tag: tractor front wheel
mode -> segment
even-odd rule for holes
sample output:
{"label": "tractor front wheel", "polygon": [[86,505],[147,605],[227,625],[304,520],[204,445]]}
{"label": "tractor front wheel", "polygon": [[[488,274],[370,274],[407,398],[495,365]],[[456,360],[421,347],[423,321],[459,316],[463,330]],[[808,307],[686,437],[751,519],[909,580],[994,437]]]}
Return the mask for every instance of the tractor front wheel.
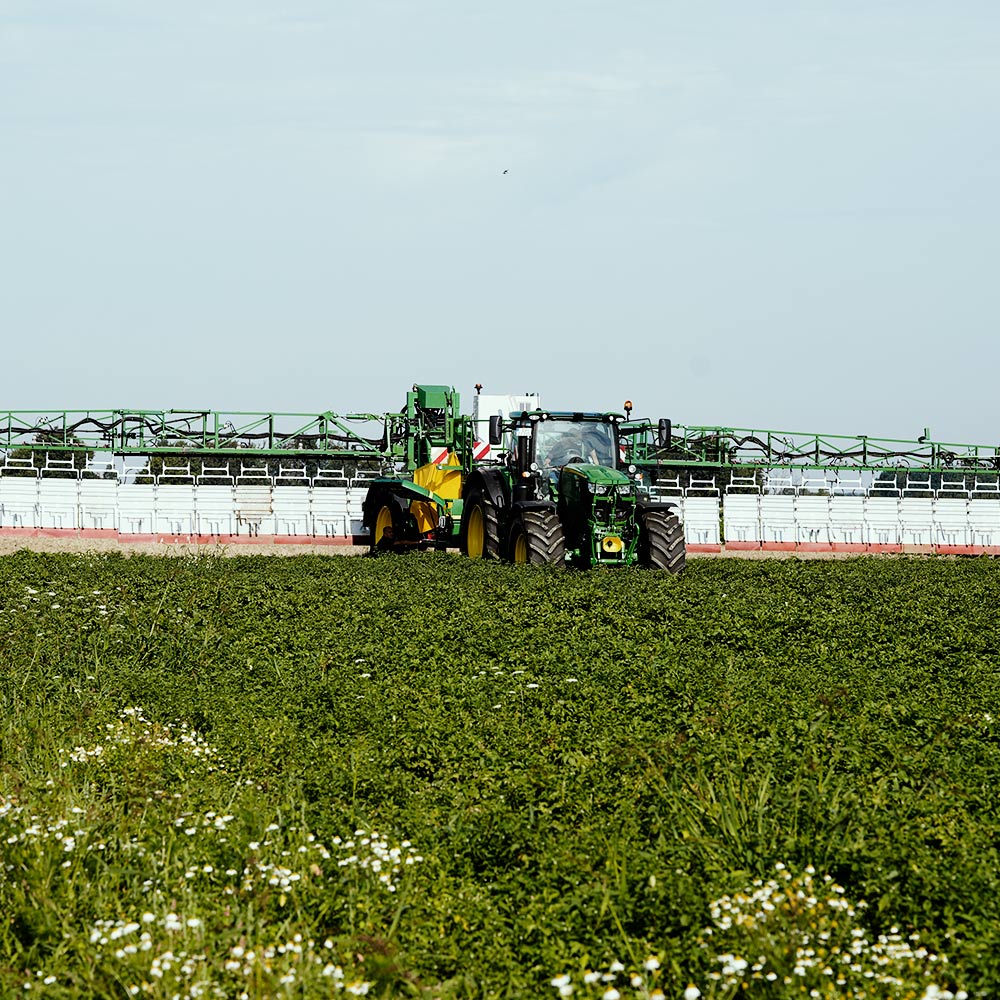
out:
{"label": "tractor front wheel", "polygon": [[406,516],[395,495],[385,490],[375,490],[370,493],[366,500],[366,507],[368,512],[370,537],[370,549],[374,551],[386,527],[391,527],[395,538],[399,540],[404,537],[406,525]]}
{"label": "tractor front wheel", "polygon": [[495,559],[499,557],[500,540],[499,531],[499,517],[495,505],[481,492],[473,491],[464,504],[461,531],[461,551],[470,558]]}
{"label": "tractor front wheel", "polygon": [[560,567],[565,566],[565,540],[562,525],[555,511],[545,510],[531,510],[523,512],[515,519],[511,530],[509,544],[509,558],[515,563],[538,565],[552,565]]}
{"label": "tractor front wheel", "polygon": [[676,574],[684,570],[686,555],[683,525],[675,511],[648,510],[642,519],[642,535],[639,548],[639,563],[647,568],[665,570]]}

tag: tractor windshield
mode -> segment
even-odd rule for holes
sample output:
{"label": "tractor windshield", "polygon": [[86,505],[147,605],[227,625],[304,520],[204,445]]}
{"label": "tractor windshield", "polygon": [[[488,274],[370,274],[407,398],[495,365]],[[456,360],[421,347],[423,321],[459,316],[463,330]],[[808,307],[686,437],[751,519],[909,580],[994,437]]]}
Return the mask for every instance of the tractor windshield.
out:
{"label": "tractor windshield", "polygon": [[613,425],[604,423],[549,420],[536,424],[535,458],[541,471],[557,469],[572,462],[585,462],[615,468],[616,456]]}

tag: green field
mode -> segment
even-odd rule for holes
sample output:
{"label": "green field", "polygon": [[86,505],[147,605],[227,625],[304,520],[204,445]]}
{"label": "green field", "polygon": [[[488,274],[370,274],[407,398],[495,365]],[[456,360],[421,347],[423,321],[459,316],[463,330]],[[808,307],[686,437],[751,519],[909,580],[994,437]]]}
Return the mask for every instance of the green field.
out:
{"label": "green field", "polygon": [[899,996],[1000,996],[1000,564],[988,560],[694,561],[681,578],[645,572],[572,573],[427,557],[183,559],[18,555],[1,559],[0,884],[0,995],[67,997],[559,997]]}

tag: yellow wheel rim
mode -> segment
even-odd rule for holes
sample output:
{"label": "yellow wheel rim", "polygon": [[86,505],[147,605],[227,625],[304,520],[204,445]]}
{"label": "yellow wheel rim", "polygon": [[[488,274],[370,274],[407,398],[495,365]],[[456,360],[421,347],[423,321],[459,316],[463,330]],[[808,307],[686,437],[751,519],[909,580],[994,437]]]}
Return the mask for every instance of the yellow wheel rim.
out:
{"label": "yellow wheel rim", "polygon": [[516,563],[528,564],[528,545],[526,535],[521,531],[517,536],[514,544],[513,553],[513,561]]}
{"label": "yellow wheel rim", "polygon": [[470,510],[467,526],[467,537],[466,541],[468,556],[472,558],[482,558],[485,545],[485,526],[482,508],[477,505]]}
{"label": "yellow wheel rim", "polygon": [[380,541],[386,527],[393,527],[393,515],[392,510],[389,505],[385,505],[380,508],[377,516],[375,528],[375,538],[376,542]]}

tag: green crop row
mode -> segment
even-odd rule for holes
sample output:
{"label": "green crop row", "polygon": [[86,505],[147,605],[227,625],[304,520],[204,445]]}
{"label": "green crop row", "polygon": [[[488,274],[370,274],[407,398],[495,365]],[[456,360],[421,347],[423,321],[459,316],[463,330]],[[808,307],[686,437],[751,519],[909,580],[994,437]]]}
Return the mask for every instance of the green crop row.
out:
{"label": "green crop row", "polygon": [[67,997],[577,997],[1000,996],[1000,627],[1000,567],[991,560],[696,561],[679,577],[640,571],[578,573],[470,562],[449,556],[267,559],[71,557],[21,553],[0,562],[0,995]]}

